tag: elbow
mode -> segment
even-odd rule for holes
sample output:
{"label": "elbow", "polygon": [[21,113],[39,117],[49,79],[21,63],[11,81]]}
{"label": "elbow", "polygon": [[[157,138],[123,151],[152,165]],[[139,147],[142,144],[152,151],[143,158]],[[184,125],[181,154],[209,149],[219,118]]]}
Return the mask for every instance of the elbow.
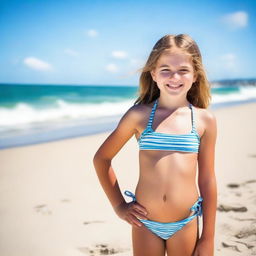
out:
{"label": "elbow", "polygon": [[104,162],[111,162],[111,160],[107,159],[102,155],[100,151],[97,151],[94,156],[93,159],[93,163],[96,169],[96,167],[97,167],[99,163]]}
{"label": "elbow", "polygon": [[103,168],[102,167],[102,159],[99,153],[96,153],[93,158],[93,165],[95,170],[98,175]]}
{"label": "elbow", "polygon": [[102,159],[102,158],[99,152],[100,151],[97,151],[94,156],[93,159],[93,163],[96,168],[97,163]]}

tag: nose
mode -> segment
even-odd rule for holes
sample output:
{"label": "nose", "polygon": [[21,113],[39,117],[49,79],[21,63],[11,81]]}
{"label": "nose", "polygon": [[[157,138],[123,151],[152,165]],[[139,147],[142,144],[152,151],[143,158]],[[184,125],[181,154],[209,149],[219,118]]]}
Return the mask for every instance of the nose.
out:
{"label": "nose", "polygon": [[173,78],[178,80],[180,78],[180,74],[179,76],[178,72],[173,72],[171,73],[170,74],[170,78]]}

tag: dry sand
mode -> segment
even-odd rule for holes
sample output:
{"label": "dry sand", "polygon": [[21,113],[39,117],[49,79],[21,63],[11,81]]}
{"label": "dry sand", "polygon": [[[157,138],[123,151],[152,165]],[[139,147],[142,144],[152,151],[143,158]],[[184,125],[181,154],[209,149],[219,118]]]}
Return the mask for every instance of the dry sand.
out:
{"label": "dry sand", "polygon": [[[99,183],[93,167],[92,160],[94,153],[110,133],[101,134],[10,149],[0,150],[0,157],[0,252],[0,256],[70,256],[103,255],[115,253],[116,256],[125,256],[132,255],[131,244],[131,226],[116,216]],[[218,207],[216,223],[215,256],[256,255],[256,169],[256,138],[255,129],[256,103],[251,103],[213,111],[218,120],[218,135],[216,147],[216,157],[215,168],[218,185]],[[138,147],[134,136],[123,148],[113,160],[113,164],[122,192],[126,189],[134,191],[138,177]]]}

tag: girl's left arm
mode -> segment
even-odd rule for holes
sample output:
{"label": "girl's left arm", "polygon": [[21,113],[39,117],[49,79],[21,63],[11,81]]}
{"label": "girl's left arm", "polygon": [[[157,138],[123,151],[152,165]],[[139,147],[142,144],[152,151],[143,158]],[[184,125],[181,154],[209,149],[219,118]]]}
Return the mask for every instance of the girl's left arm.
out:
{"label": "girl's left arm", "polygon": [[216,119],[213,113],[208,110],[204,110],[203,118],[204,128],[204,132],[201,138],[198,159],[198,170],[199,168],[198,177],[198,184],[201,196],[203,197],[202,207],[203,215],[203,227],[201,236],[200,240],[202,240],[211,245],[212,248],[214,244],[215,224],[217,204],[217,186],[216,182],[214,162],[215,162],[215,147],[217,135],[217,124]]}

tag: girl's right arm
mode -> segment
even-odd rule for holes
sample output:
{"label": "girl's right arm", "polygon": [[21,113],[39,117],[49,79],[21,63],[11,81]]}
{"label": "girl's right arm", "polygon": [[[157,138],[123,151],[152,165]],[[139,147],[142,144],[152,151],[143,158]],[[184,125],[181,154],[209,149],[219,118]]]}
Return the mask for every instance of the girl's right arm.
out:
{"label": "girl's right arm", "polygon": [[129,223],[133,225],[141,226],[141,223],[137,220],[136,216],[141,218],[146,219],[146,209],[142,206],[136,202],[134,203],[126,203],[122,195],[116,176],[112,167],[111,162],[114,157],[121,149],[128,140],[135,134],[138,123],[140,119],[140,111],[136,111],[138,106],[133,106],[126,112],[120,120],[115,130],[110,134],[97,151],[94,156],[93,161],[94,166],[98,177],[102,187],[108,198],[114,210],[119,217],[125,220]]}

